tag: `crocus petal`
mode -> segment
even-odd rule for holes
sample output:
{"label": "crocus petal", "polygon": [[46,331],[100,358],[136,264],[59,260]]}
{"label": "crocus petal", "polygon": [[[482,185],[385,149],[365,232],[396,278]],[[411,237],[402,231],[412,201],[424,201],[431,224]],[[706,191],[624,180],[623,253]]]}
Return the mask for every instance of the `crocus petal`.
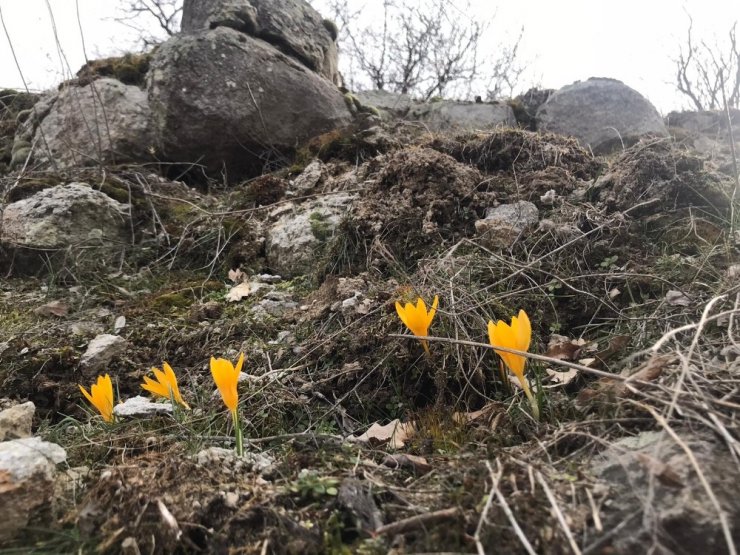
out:
{"label": "crocus petal", "polygon": [[427,317],[427,330],[431,323],[436,313],[439,302],[438,296],[436,294],[435,296],[432,305],[432,306]]}
{"label": "crocus petal", "polygon": [[244,353],[240,353],[240,356],[237,362],[235,370],[235,379],[239,380],[238,379],[238,378],[241,372],[244,360]]}
{"label": "crocus petal", "polygon": [[89,402],[94,405],[95,404],[92,396],[86,389],[86,388],[81,385],[79,385],[79,387],[81,391]]}
{"label": "crocus petal", "polygon": [[408,328],[410,328],[408,321],[406,312],[405,310],[398,301],[396,301],[395,306],[398,315],[404,325]]}
{"label": "crocus petal", "polygon": [[[238,376],[233,365],[230,361],[221,358],[217,359],[212,357],[210,365],[212,376],[218,388],[224,403],[229,410],[235,411],[238,403],[238,399],[237,384]],[[243,356],[239,358],[243,363]]]}
{"label": "crocus petal", "polygon": [[528,352],[531,340],[531,324],[528,316],[524,310],[520,310],[519,312],[517,324],[515,331],[517,339],[517,349]]}

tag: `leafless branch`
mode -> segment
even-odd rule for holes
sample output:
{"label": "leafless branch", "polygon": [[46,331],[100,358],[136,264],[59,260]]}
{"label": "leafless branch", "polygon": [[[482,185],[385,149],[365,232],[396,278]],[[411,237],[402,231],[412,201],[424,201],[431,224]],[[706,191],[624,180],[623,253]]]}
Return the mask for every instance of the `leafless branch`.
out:
{"label": "leafless branch", "polygon": [[737,22],[733,24],[728,33],[728,41],[724,47],[718,44],[712,45],[702,39],[698,44],[694,41],[693,30],[693,20],[689,17],[686,44],[680,48],[678,57],[675,61],[676,67],[676,88],[690,100],[696,110],[719,110],[725,108],[725,98],[728,108],[740,108],[740,45],[738,45],[736,32]]}

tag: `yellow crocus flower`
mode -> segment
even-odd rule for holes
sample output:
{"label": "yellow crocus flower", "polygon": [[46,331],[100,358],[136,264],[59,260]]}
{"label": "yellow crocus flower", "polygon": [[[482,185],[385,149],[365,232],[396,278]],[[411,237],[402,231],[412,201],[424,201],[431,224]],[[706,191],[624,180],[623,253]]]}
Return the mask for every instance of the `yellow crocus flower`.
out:
{"label": "yellow crocus flower", "polygon": [[80,390],[87,399],[98,411],[106,422],[113,422],[114,397],[112,381],[109,375],[105,374],[104,376],[98,376],[96,383],[91,385],[89,393],[83,385],[79,385]]}
{"label": "yellow crocus flower", "polygon": [[[418,298],[416,306],[409,302],[404,307],[397,301],[395,304],[396,310],[400,319],[413,334],[418,337],[428,336],[428,331],[431,323],[436,313],[439,299],[435,296],[430,310],[428,311],[425,303],[422,298]],[[421,340],[422,345],[427,354],[429,354],[429,348],[427,340]]]}
{"label": "yellow crocus flower", "polygon": [[162,370],[156,368],[152,368],[156,381],[147,376],[144,377],[144,383],[140,385],[144,390],[148,391],[154,395],[173,400],[189,410],[189,406],[182,398],[178,387],[177,378],[173,370],[167,362],[163,362]]}
{"label": "yellow crocus flower", "polygon": [[495,351],[502,361],[517,378],[530,402],[535,418],[539,419],[539,408],[532,394],[527,380],[524,374],[526,362],[526,356],[495,350],[496,346],[527,352],[529,350],[531,339],[531,324],[527,314],[524,310],[520,310],[518,316],[512,317],[510,325],[500,320],[494,324],[492,320],[488,322],[488,328],[489,340]]}

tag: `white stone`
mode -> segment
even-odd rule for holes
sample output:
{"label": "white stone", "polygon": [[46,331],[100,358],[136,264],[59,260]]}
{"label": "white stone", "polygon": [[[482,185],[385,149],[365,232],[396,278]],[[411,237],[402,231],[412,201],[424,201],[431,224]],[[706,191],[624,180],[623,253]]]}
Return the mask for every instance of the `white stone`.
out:
{"label": "white stone", "polygon": [[25,403],[16,405],[6,409],[0,412],[0,441],[4,441],[21,438],[26,438],[31,436],[32,422],[35,411],[35,407],[34,403],[29,401]]}
{"label": "white stone", "polygon": [[81,366],[90,370],[100,370],[115,356],[119,355],[127,348],[128,344],[122,337],[109,334],[102,334],[97,336],[89,343],[86,351],[82,356],[80,362]]}
{"label": "white stone", "polygon": [[121,417],[143,417],[161,414],[172,414],[173,410],[171,403],[167,401],[163,402],[155,402],[148,398],[141,396],[135,396],[115,406],[113,410],[114,415]]}

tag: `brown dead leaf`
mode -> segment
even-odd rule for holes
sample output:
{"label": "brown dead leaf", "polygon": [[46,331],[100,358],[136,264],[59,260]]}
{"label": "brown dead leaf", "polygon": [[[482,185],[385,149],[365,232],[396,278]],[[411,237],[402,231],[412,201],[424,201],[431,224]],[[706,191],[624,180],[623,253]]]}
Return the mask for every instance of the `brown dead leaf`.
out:
{"label": "brown dead leaf", "polygon": [[414,434],[416,430],[413,422],[401,423],[398,418],[385,425],[381,425],[377,422],[373,423],[366,432],[358,436],[350,436],[347,440],[374,445],[388,444],[388,447],[392,449],[399,449],[405,446],[405,444]]}
{"label": "brown dead leaf", "polygon": [[35,309],[34,308],[34,313],[40,316],[49,317],[53,316],[58,317],[63,317],[67,315],[69,311],[69,306],[62,301],[55,300],[45,304]]}
{"label": "brown dead leaf", "polygon": [[391,468],[408,468],[413,469],[416,473],[423,474],[430,472],[432,467],[425,458],[418,456],[406,454],[390,454],[385,457],[382,464]]}
{"label": "brown dead leaf", "polygon": [[565,371],[556,371],[550,368],[546,368],[546,372],[550,379],[551,383],[558,387],[562,386],[566,386],[570,383],[580,375],[580,371],[572,368]]}
{"label": "brown dead leaf", "polygon": [[638,453],[637,458],[641,464],[643,464],[650,473],[655,475],[661,483],[667,486],[677,488],[683,488],[685,484],[676,470],[671,466],[659,460],[644,453]]}
{"label": "brown dead leaf", "polygon": [[575,360],[581,350],[586,343],[586,341],[582,339],[571,339],[565,336],[556,334],[552,334],[548,343],[548,348],[545,354],[547,356],[554,359],[571,361]]}
{"label": "brown dead leaf", "polygon": [[618,335],[611,338],[607,347],[593,354],[597,361],[596,363],[589,365],[595,367],[602,368],[606,368],[606,363],[609,359],[618,354],[623,352],[630,342],[630,336],[624,335]]}
{"label": "brown dead leaf", "polygon": [[629,386],[636,389],[641,387],[640,382],[648,382],[656,380],[661,376],[663,371],[674,359],[674,355],[662,355],[652,357],[636,369],[629,368],[622,371],[620,375],[630,378],[626,381],[607,378],[601,378],[579,393],[577,403],[582,405],[594,401],[608,401],[617,398],[627,398],[631,393]]}
{"label": "brown dead leaf", "polygon": [[478,425],[484,426],[490,430],[495,431],[499,423],[501,418],[505,414],[506,409],[501,403],[491,402],[478,410],[469,412],[457,412],[453,413],[452,420],[459,425],[464,425],[474,423]]}
{"label": "brown dead leaf", "polygon": [[[663,355],[661,356],[655,356],[651,358],[635,370],[631,369],[623,370],[621,374],[626,377],[629,377],[629,381],[637,381],[648,382],[653,381],[661,376],[665,367],[675,360],[673,355]],[[634,384],[637,388],[640,384]]]}

